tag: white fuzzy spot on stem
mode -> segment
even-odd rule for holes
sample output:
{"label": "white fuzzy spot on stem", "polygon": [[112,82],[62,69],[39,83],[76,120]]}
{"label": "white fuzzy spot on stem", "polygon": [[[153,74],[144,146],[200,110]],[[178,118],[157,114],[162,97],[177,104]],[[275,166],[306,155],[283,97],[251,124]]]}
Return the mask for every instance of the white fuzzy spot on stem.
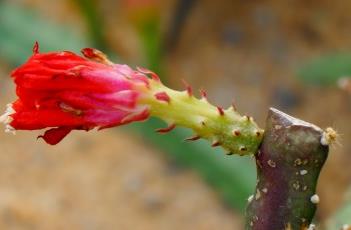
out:
{"label": "white fuzzy spot on stem", "polygon": [[310,199],[313,204],[318,204],[320,201],[320,199],[318,195],[316,194],[313,195],[313,197],[312,195]]}

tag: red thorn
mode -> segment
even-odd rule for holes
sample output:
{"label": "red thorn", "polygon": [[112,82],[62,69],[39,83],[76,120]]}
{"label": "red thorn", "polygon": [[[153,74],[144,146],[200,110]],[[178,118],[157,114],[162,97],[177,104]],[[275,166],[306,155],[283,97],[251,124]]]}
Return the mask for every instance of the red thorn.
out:
{"label": "red thorn", "polygon": [[182,78],[182,82],[186,88],[187,94],[188,92],[189,97],[193,96],[193,91],[191,86],[183,79]]}
{"label": "red thorn", "polygon": [[153,80],[158,81],[156,82],[160,82],[160,79],[158,75],[150,70],[147,69],[142,67],[137,67],[137,70],[142,73],[145,74],[149,74]]}
{"label": "red thorn", "polygon": [[39,52],[39,45],[38,41],[35,41],[32,51],[33,51],[33,54],[38,54]]}
{"label": "red thorn", "polygon": [[213,143],[212,141],[211,147],[215,147],[220,146],[220,142],[218,141],[214,141]]}
{"label": "red thorn", "polygon": [[185,139],[185,141],[195,141],[201,138],[200,136],[196,135]]}
{"label": "red thorn", "polygon": [[157,100],[163,101],[169,103],[170,103],[170,98],[169,96],[166,92],[162,91],[164,92],[159,92],[155,94],[154,95]]}
{"label": "red thorn", "polygon": [[202,97],[203,98],[207,100],[208,100],[207,96],[207,92],[203,89],[200,89],[200,93]]}
{"label": "red thorn", "polygon": [[222,116],[224,115],[224,111],[221,107],[217,106],[217,109],[221,117]]}
{"label": "red thorn", "polygon": [[177,126],[174,124],[170,124],[172,125],[167,126],[169,127],[156,129],[156,132],[161,133],[165,133],[169,132],[175,128]]}

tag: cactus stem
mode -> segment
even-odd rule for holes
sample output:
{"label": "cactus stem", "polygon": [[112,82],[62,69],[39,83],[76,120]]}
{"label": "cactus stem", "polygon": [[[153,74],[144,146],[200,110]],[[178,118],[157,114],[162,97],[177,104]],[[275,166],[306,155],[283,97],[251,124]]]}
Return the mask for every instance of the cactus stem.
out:
{"label": "cactus stem", "polygon": [[173,123],[168,126],[164,128],[162,128],[156,129],[156,132],[160,133],[164,134],[162,133],[167,133],[174,129],[176,126],[177,125]]}
{"label": "cactus stem", "polygon": [[[246,155],[255,154],[261,142],[263,135],[257,136],[256,131],[264,132],[250,118],[244,117],[230,108],[225,110],[220,107],[214,106],[204,99],[207,93],[203,93],[203,98],[199,99],[193,96],[191,87],[184,81],[183,81],[187,88],[186,91],[179,92],[166,87],[161,83],[150,81],[148,89],[143,88],[145,95],[139,98],[139,104],[148,106],[150,110],[150,115],[161,118],[170,124],[173,123],[178,126],[182,126],[192,129],[194,133],[202,138],[213,141],[213,147],[220,145],[227,151],[240,155]],[[237,130],[241,133],[239,137],[233,136],[233,130]],[[160,132],[167,132],[172,128],[163,128]],[[241,147],[245,147],[244,149],[240,150]]]}
{"label": "cactus stem", "polygon": [[258,181],[256,187],[255,199],[251,198],[247,209],[246,230],[297,229],[311,229],[311,222],[316,210],[316,206],[320,201],[319,197],[316,193],[316,186],[320,172],[328,154],[328,146],[323,143],[330,143],[333,139],[335,133],[329,129],[323,130],[314,125],[292,117],[275,109],[270,109],[266,124],[266,130],[260,148],[255,155]]}

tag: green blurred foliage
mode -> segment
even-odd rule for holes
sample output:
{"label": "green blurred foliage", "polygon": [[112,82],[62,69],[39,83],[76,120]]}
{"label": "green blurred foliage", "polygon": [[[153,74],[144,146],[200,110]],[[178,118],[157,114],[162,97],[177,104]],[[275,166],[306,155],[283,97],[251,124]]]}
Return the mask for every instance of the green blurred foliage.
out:
{"label": "green blurred foliage", "polygon": [[28,9],[18,7],[14,5],[0,2],[0,57],[15,65],[18,65],[22,63],[31,55],[34,42],[38,41],[41,47],[41,51],[64,50],[69,50],[79,52],[80,48],[89,46],[92,43],[82,35],[74,32],[73,28],[61,27],[38,17],[35,12]]}
{"label": "green blurred foliage", "polygon": [[[215,149],[210,147],[210,144],[204,141],[200,141],[196,143],[183,143],[182,140],[191,135],[188,130],[181,129],[177,129],[166,135],[162,135],[155,133],[155,129],[164,126],[162,122],[156,119],[151,119],[147,122],[134,124],[128,127],[131,130],[135,130],[139,133],[146,139],[165,152],[182,164],[195,169],[203,176],[208,183],[214,186],[216,190],[222,195],[227,204],[243,212],[247,202],[247,198],[254,189],[255,173],[254,164],[248,157],[226,156],[220,148]],[[102,37],[102,31],[98,32],[100,35],[90,37],[92,41],[79,34],[72,32],[74,28],[67,28],[48,21],[36,15],[35,11],[28,10],[15,5],[10,4],[0,3],[0,54],[3,59],[14,66],[23,63],[31,54],[31,48],[36,40],[40,42],[42,51],[63,50],[71,50],[77,52],[83,47],[89,46],[92,44],[97,44],[101,47],[108,47],[105,41]],[[140,37],[145,47],[145,55],[148,56],[148,65],[157,70],[161,65],[160,52],[160,35],[157,21],[153,21],[146,23],[140,27]],[[87,24],[95,24],[88,26],[93,35],[96,31],[96,23],[103,23],[96,20],[99,16],[97,11],[86,8],[87,1],[76,0],[82,8],[81,10],[87,19]]]}
{"label": "green blurred foliage", "polygon": [[349,191],[348,197],[342,206],[327,222],[327,230],[343,229],[342,228],[342,226],[347,225],[349,225],[351,228],[351,188]]}
{"label": "green blurred foliage", "polygon": [[211,148],[209,143],[203,139],[196,142],[187,143],[182,140],[192,135],[191,131],[182,128],[178,128],[167,134],[163,135],[155,132],[154,130],[165,125],[164,123],[156,119],[151,119],[148,122],[132,124],[130,127],[137,130],[145,138],[153,143],[159,148],[183,164],[197,170],[209,184],[213,185],[215,190],[219,192],[229,206],[233,207],[243,212],[246,206],[247,199],[254,188],[255,176],[255,167],[253,161],[249,157],[231,156],[226,156],[221,148]]}
{"label": "green blurred foliage", "polygon": [[351,54],[345,54],[340,54],[326,55],[315,59],[305,64],[298,72],[298,77],[304,82],[309,84],[318,85],[331,85],[335,84],[340,77],[347,76],[351,76]]}
{"label": "green blurred foliage", "polygon": [[86,21],[89,28],[89,35],[91,39],[93,42],[93,47],[94,47],[101,50],[106,50],[107,48],[106,41],[104,35],[104,26],[102,21],[102,17],[99,13],[98,11],[98,7],[96,5],[96,1],[90,0],[74,0],[77,5],[78,5],[80,10]]}

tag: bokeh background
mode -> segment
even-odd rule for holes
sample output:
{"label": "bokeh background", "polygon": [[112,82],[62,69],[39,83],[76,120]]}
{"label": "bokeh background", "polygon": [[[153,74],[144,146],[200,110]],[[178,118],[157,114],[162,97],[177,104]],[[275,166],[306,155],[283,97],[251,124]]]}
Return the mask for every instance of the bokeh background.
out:
{"label": "bokeh background", "polygon": [[[147,67],[160,74],[164,82],[176,89],[182,89],[181,79],[186,79],[195,89],[206,88],[211,102],[226,107],[234,101],[240,112],[253,116],[262,128],[269,107],[274,107],[323,127],[332,126],[340,133],[340,144],[333,147],[317,188],[321,199],[315,221],[323,229],[338,229],[341,224],[351,220],[351,202],[347,201],[347,190],[351,183],[351,142],[351,88],[346,79],[340,86],[340,78],[351,76],[351,2],[340,0],[329,1],[277,0],[253,1],[229,0],[214,1],[210,0],[103,0],[99,1],[81,0],[0,0],[0,106],[5,108],[6,103],[15,99],[14,86],[9,76],[10,71],[28,58],[35,40],[40,43],[41,51],[72,50],[76,52],[85,47],[96,47],[109,54],[115,62]],[[147,122],[99,132],[75,132],[57,146],[49,146],[35,139],[39,132],[18,132],[16,136],[0,133],[0,229],[209,229],[242,229],[246,199],[254,191],[255,169],[251,157],[225,156],[222,150],[212,148],[204,141],[189,144],[182,141],[190,131],[179,128],[167,135],[155,134],[153,130],[165,124],[155,119]]]}

